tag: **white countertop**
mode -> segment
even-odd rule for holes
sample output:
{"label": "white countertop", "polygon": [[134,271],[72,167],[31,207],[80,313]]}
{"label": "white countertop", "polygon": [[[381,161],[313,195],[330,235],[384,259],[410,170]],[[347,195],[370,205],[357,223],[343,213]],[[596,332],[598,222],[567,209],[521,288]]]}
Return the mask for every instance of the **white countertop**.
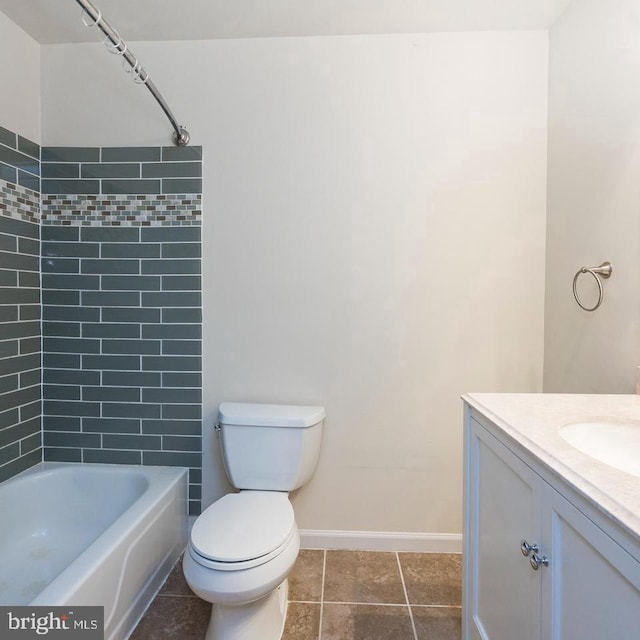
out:
{"label": "white countertop", "polygon": [[608,419],[615,421],[640,421],[640,395],[527,394],[470,393],[462,398],[476,409],[549,468],[561,476],[578,491],[633,535],[640,538],[640,477],[629,474],[598,461],[574,448],[559,435],[560,428],[570,423],[595,421]]}

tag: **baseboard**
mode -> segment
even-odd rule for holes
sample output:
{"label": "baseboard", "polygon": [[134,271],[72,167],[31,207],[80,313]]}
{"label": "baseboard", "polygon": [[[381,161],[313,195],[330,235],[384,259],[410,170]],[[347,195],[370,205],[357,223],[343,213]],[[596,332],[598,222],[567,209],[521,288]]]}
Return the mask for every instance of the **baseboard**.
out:
{"label": "baseboard", "polygon": [[428,534],[393,532],[355,531],[325,530],[300,530],[301,548],[306,549],[330,549],[372,551],[390,551],[440,553],[462,553],[462,534]]}

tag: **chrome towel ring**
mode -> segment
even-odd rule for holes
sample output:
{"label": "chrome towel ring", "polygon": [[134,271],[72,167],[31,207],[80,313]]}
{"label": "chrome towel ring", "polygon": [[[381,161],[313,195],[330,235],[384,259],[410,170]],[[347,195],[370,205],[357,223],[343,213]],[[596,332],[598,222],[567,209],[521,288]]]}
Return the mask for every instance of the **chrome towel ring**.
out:
{"label": "chrome towel ring", "polygon": [[[578,305],[584,310],[590,312],[594,311],[600,307],[603,301],[603,288],[601,278],[608,279],[612,273],[612,267],[611,262],[605,261],[599,266],[590,268],[582,267],[575,275],[573,279],[573,295]],[[598,299],[596,303],[593,307],[586,307],[581,301],[578,295],[577,288],[577,281],[580,275],[588,273],[592,275],[595,280],[598,287]]]}

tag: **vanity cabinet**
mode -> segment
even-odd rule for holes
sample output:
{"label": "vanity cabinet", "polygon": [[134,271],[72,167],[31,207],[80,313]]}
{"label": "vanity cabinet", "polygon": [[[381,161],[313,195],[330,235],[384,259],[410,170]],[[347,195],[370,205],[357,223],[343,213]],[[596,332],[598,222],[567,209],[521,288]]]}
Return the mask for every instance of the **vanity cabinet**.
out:
{"label": "vanity cabinet", "polygon": [[487,419],[467,407],[465,424],[465,535],[463,640],[637,640],[640,636],[640,565],[635,544],[628,548],[626,535],[593,508],[583,504],[558,475],[554,477],[531,454],[522,450]]}

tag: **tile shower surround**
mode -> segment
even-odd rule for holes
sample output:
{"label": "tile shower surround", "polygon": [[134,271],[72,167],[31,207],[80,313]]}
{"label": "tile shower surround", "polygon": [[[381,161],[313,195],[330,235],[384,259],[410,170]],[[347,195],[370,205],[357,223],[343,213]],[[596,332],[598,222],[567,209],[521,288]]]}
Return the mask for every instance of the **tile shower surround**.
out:
{"label": "tile shower surround", "polygon": [[0,127],[0,482],[42,460],[41,435],[41,389],[40,284],[39,261],[40,248],[39,231],[40,198],[39,189],[39,147],[34,143]]}
{"label": "tile shower surround", "polygon": [[[33,181],[42,168],[42,199],[37,192],[28,201],[14,182],[7,185],[18,193],[21,217],[32,215],[32,227],[42,233],[42,256],[43,420],[44,460],[188,466],[190,470],[190,513],[196,514],[200,511],[201,477],[201,148],[42,148],[42,164],[17,158],[16,153],[32,151],[38,147],[0,128],[0,180],[17,179],[30,168]],[[8,467],[5,478],[40,460],[40,449],[21,468]],[[40,441],[40,406],[38,397],[37,430],[27,442]],[[6,340],[0,339],[0,365]],[[0,438],[8,432],[0,421]],[[13,167],[7,160],[21,160]],[[6,397],[0,386],[0,402]]]}

